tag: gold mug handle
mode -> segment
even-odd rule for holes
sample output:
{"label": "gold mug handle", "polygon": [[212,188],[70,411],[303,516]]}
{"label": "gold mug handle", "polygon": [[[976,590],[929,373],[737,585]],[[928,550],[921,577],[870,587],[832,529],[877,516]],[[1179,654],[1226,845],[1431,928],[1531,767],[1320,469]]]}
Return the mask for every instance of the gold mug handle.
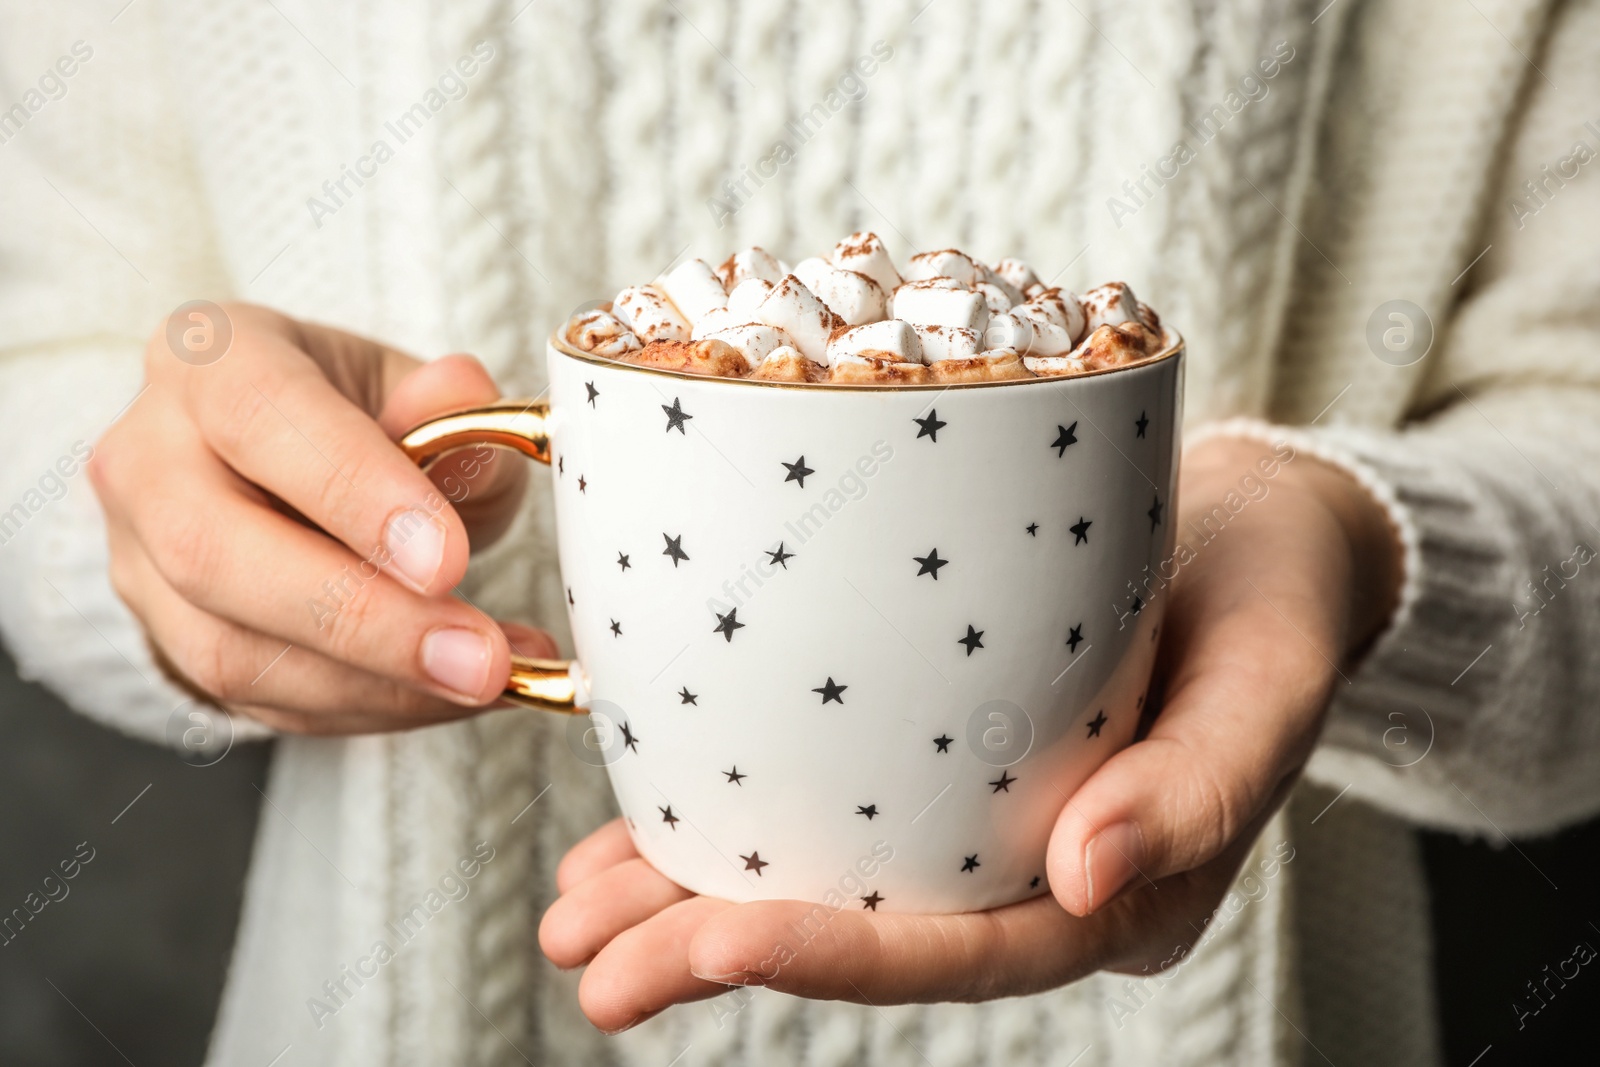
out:
{"label": "gold mug handle", "polygon": [[[446,454],[481,443],[517,451],[547,465],[551,462],[547,424],[550,404],[540,400],[528,401],[501,401],[491,405],[458,411],[427,420],[406,433],[399,441],[400,448],[423,469]],[[510,678],[502,696],[506,701],[522,706],[570,714],[584,713],[580,705],[571,661],[530,658],[512,652]]]}

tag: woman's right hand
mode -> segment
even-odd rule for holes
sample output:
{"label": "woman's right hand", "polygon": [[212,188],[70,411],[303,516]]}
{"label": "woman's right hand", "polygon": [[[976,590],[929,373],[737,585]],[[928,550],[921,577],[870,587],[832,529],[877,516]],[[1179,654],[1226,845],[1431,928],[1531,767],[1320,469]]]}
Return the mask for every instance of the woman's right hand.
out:
{"label": "woman's right hand", "polygon": [[371,341],[248,305],[229,305],[233,341],[220,359],[202,364],[177,357],[163,328],[146,345],[146,389],[99,443],[88,469],[108,522],[111,583],[143,624],[165,668],[215,702],[282,731],[319,734],[365,733],[421,726],[473,714],[495,701],[509,675],[511,643],[524,656],[554,656],[554,644],[544,632],[496,621],[449,594],[467,569],[470,536],[491,541],[508,527],[527,480],[523,461],[487,448],[446,457],[424,474],[392,442],[413,424],[445,411],[494,401],[499,393],[483,367],[468,356],[449,357],[427,364]]}

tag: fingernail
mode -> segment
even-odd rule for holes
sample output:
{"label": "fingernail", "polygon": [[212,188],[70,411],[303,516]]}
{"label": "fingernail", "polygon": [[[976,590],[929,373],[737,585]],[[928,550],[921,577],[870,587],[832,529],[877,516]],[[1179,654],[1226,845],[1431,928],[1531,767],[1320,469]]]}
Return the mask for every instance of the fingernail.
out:
{"label": "fingernail", "polygon": [[757,972],[751,971],[743,971],[720,974],[702,973],[691,967],[691,972],[696,977],[702,980],[724,985],[760,987],[766,985],[767,979]]}
{"label": "fingernail", "polygon": [[424,670],[435,682],[475,703],[487,682],[491,653],[489,641],[477,632],[462,628],[443,628],[431,632],[423,639],[421,651]]}
{"label": "fingernail", "polygon": [[631,1029],[654,1017],[660,1012],[648,1012],[638,1016],[621,1026],[613,1029],[600,1029],[605,1036],[615,1036]]}
{"label": "fingernail", "polygon": [[441,523],[416,509],[402,509],[392,516],[384,528],[383,541],[394,571],[417,591],[422,592],[436,576],[442,564],[446,533]]}
{"label": "fingernail", "polygon": [[1106,828],[1093,837],[1085,847],[1085,864],[1088,911],[1092,912],[1110,902],[1135,876],[1145,861],[1145,847],[1142,833],[1134,822],[1122,822]]}

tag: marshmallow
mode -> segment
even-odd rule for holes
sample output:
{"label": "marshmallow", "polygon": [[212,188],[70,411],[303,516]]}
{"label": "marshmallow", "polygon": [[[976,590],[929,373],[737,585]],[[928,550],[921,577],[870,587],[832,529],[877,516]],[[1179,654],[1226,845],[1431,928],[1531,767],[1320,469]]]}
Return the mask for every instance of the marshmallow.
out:
{"label": "marshmallow", "polygon": [[983,296],[986,304],[992,314],[1005,312],[1021,300],[1014,300],[1001,286],[985,281],[979,281],[974,284],[973,289]]}
{"label": "marshmallow", "polygon": [[1032,318],[1036,318],[1066,328],[1068,324],[1068,313],[1065,299],[1061,297],[1058,290],[1045,290],[1022,304],[1017,310]]}
{"label": "marshmallow", "polygon": [[1027,343],[1018,347],[1018,351],[1028,356],[1045,357],[1060,355],[1070,352],[1074,344],[1073,335],[1064,328],[1052,322],[1037,318],[1031,319],[1018,316],[1024,324],[1028,335]]}
{"label": "marshmallow", "polygon": [[824,381],[829,377],[828,368],[807,359],[792,347],[782,346],[771,351],[748,377],[756,380],[806,383]]}
{"label": "marshmallow", "polygon": [[809,289],[815,294],[818,292],[820,280],[833,268],[827,260],[814,256],[803,259],[794,265],[787,273],[792,273]]}
{"label": "marshmallow", "polygon": [[918,325],[962,327],[981,332],[986,327],[990,312],[983,295],[970,289],[952,288],[946,278],[909,282],[894,292],[892,316]]}
{"label": "marshmallow", "polygon": [[692,326],[691,341],[698,341],[730,328],[748,323],[753,316],[741,316],[724,307],[713,309],[705,314]]}
{"label": "marshmallow", "polygon": [[963,290],[968,288],[950,277],[941,276],[912,282],[907,280],[890,293],[891,300],[903,289],[909,289],[914,286],[918,289],[932,289]]}
{"label": "marshmallow", "polygon": [[831,258],[832,264],[840,269],[853,271],[872,279],[887,295],[901,284],[902,280],[881,240],[874,232],[857,232],[851,234],[839,242],[832,251]]}
{"label": "marshmallow", "polygon": [[1123,282],[1110,282],[1086,291],[1081,298],[1087,317],[1086,329],[1091,333],[1103,325],[1119,325],[1132,322],[1142,322],[1139,315],[1139,302],[1129,287]]}
{"label": "marshmallow", "polygon": [[1083,373],[1090,369],[1083,359],[1067,355],[1045,357],[1023,357],[1023,363],[1027,370],[1038,377],[1050,377],[1069,376]]}
{"label": "marshmallow", "polygon": [[932,381],[952,384],[1011,380],[1033,376],[1014,350],[998,349],[985,351],[966,358],[953,358],[929,364],[929,376]]}
{"label": "marshmallow", "polygon": [[762,324],[744,324],[730,327],[708,335],[708,339],[718,340],[731,346],[739,351],[753,368],[769,354],[780,347],[794,347],[794,341],[784,329]]}
{"label": "marshmallow", "polygon": [[616,358],[643,347],[638,338],[612,314],[600,309],[595,309],[576,316],[568,326],[567,341],[579,349],[610,358]]}
{"label": "marshmallow", "polygon": [[1021,260],[1007,257],[997,261],[993,268],[994,272],[1004,279],[1018,291],[1026,295],[1028,290],[1035,285],[1043,285],[1030,265]]}
{"label": "marshmallow", "polygon": [[931,364],[937,361],[952,359],[968,359],[976,356],[981,349],[981,336],[977,330],[965,327],[915,325],[913,328],[919,341],[924,362]]}
{"label": "marshmallow", "polygon": [[1087,333],[1084,309],[1080,298],[1072,292],[1057,288],[1049,288],[1033,296],[1027,303],[1041,308],[1059,325],[1063,326],[1075,341]]}
{"label": "marshmallow", "polygon": [[735,286],[729,293],[726,308],[731,314],[739,316],[739,323],[753,321],[755,313],[761,302],[772,291],[773,283],[757,278],[749,278]]}
{"label": "marshmallow", "polygon": [[978,280],[973,287],[983,291],[981,286],[985,284],[991,285],[1005,295],[1007,308],[1025,300],[1021,290],[993,269],[981,262],[974,262]]}
{"label": "marshmallow", "polygon": [[1011,348],[1020,352],[1026,352],[1033,342],[1032,322],[1022,316],[1022,308],[1013,308],[1006,311],[992,314],[981,337],[981,349]]}
{"label": "marshmallow", "polygon": [[811,258],[796,265],[794,275],[848,325],[859,325],[884,319],[887,314],[888,301],[883,291],[876,282],[860,273],[836,268],[821,259]]}
{"label": "marshmallow", "polygon": [[655,341],[646,345],[639,351],[623,357],[624,361],[643,366],[694,374],[728,377],[744,377],[750,369],[748,362],[741,353],[726,343],[712,338],[692,343],[676,341]]}
{"label": "marshmallow", "polygon": [[1022,354],[1041,357],[1064,354],[1073,348],[1073,337],[1039,308],[1030,304],[1022,304],[992,318],[983,336],[985,349],[1011,348]]}
{"label": "marshmallow", "polygon": [[688,341],[691,336],[691,327],[675,306],[660,289],[652,285],[626,287],[620,291],[613,302],[612,314],[642,340],[647,343],[655,341]]}
{"label": "marshmallow", "polygon": [[930,369],[919,363],[883,359],[874,356],[846,355],[830,368],[830,381],[841,384],[878,385],[896,385],[921,384],[929,381]]}
{"label": "marshmallow", "polygon": [[1165,349],[1165,337],[1162,331],[1153,329],[1142,323],[1128,323],[1121,326],[1119,330],[1129,337],[1137,339],[1145,356],[1154,356]]}
{"label": "marshmallow", "polygon": [[798,278],[791,274],[784,277],[758,306],[756,316],[758,322],[785,330],[793,340],[792,344],[804,357],[826,365],[828,341],[834,329],[843,324]]}
{"label": "marshmallow", "polygon": [[720,279],[708,264],[697,258],[682,263],[656,282],[693,328],[709,312],[726,306],[727,296]]}
{"label": "marshmallow", "polygon": [[596,355],[613,359],[619,359],[630,353],[641,349],[642,345],[637,336],[625,330],[621,335],[616,338],[597,345],[591,351]]}
{"label": "marshmallow", "polygon": [[828,363],[835,364],[843,357],[869,357],[916,363],[922,362],[923,352],[914,327],[899,319],[888,319],[854,327],[836,334],[828,343]]}
{"label": "marshmallow", "polygon": [[1132,323],[1125,325],[1104,324],[1093,330],[1085,340],[1072,350],[1071,357],[1078,359],[1089,369],[1094,370],[1122,365],[1146,358],[1146,339],[1152,336],[1142,324]]}
{"label": "marshmallow", "polygon": [[905,276],[908,281],[916,281],[939,277],[949,277],[963,285],[970,285],[978,280],[975,263],[967,256],[955,248],[916,254],[911,259]]}
{"label": "marshmallow", "polygon": [[730,292],[740,283],[751,278],[758,278],[775,285],[789,272],[776,258],[757,245],[732,255],[717,268],[716,272],[726,290]]}
{"label": "marshmallow", "polygon": [[1141,320],[1157,335],[1163,334],[1160,317],[1150,306],[1141,301],[1137,305]]}

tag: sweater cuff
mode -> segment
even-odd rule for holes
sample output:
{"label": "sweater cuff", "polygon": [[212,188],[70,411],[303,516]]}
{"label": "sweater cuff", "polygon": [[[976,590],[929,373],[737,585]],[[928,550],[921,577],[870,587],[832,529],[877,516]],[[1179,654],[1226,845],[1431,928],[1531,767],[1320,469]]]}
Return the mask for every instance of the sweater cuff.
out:
{"label": "sweater cuff", "polygon": [[1268,443],[1287,442],[1292,449],[1347,472],[1386,511],[1402,545],[1404,574],[1399,602],[1389,622],[1333,697],[1323,738],[1306,769],[1307,778],[1339,790],[1348,787],[1354,795],[1411,820],[1443,828],[1482,832],[1488,817],[1450,782],[1445,770],[1465,754],[1475,711],[1486,703],[1500,681],[1505,661],[1489,652],[1509,620],[1504,583],[1498,580],[1510,552],[1497,532],[1504,529],[1504,517],[1480,515],[1485,501],[1453,466],[1393,432],[1344,427],[1290,428],[1250,419],[1236,419],[1209,425],[1190,437],[1190,444],[1214,436],[1239,436]]}

